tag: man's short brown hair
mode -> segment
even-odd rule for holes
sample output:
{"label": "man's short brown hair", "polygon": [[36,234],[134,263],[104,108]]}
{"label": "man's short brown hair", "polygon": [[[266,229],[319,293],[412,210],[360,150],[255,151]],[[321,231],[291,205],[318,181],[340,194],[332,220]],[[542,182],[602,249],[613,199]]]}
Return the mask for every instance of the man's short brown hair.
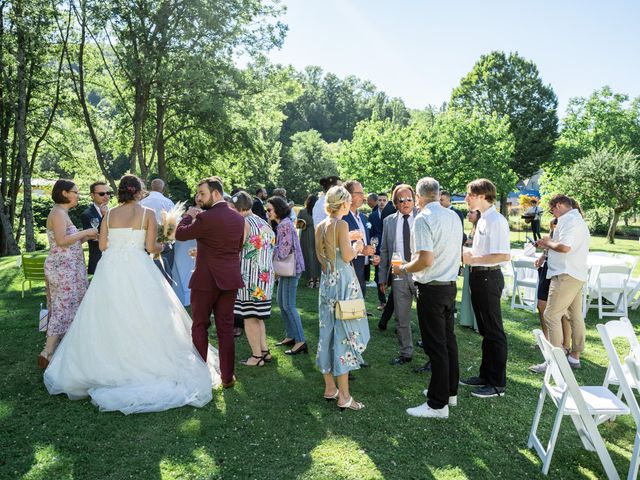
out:
{"label": "man's short brown hair", "polygon": [[574,205],[575,201],[571,198],[566,195],[562,194],[556,194],[550,199],[548,204],[551,209],[559,204],[563,204],[569,207],[574,208]]}
{"label": "man's short brown hair", "polygon": [[412,197],[415,203],[415,192],[412,186],[411,186],[407,184],[398,184],[394,189],[392,195],[392,203],[397,206],[398,195],[399,197],[399,192],[402,190],[407,190],[411,191]]}
{"label": "man's short brown hair", "polygon": [[205,184],[208,186],[210,192],[217,191],[223,196],[223,186],[220,177],[216,176],[212,176],[201,180],[197,185],[198,187]]}
{"label": "man's short brown hair", "polygon": [[96,181],[90,185],[90,193],[95,193],[95,187],[100,185],[105,186],[107,186],[107,183],[104,181]]}
{"label": "man's short brown hair", "polygon": [[496,187],[490,180],[482,178],[474,180],[467,185],[467,191],[472,194],[477,195],[484,195],[486,201],[490,203],[494,203],[497,196]]}

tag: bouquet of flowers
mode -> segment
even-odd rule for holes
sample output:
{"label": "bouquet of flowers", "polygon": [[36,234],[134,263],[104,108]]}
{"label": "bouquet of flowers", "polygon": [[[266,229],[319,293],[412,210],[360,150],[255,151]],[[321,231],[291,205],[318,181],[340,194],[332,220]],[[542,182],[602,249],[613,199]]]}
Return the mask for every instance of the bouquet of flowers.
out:
{"label": "bouquet of flowers", "polygon": [[175,235],[178,223],[185,211],[185,202],[177,202],[175,206],[168,211],[162,210],[161,214],[162,216],[162,221],[158,226],[157,237],[156,239],[158,243],[170,243],[175,241]]}

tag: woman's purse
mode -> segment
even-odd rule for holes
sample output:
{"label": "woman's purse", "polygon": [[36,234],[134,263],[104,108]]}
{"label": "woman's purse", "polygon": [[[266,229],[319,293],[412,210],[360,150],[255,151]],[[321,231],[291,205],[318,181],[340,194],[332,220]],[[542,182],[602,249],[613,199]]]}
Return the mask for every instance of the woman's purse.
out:
{"label": "woman's purse", "polygon": [[291,253],[286,257],[282,260],[278,259],[276,254],[274,251],[273,262],[273,268],[276,275],[280,277],[296,277],[296,269],[295,248],[292,241],[292,246]]}
{"label": "woman's purse", "polygon": [[338,320],[354,320],[364,318],[366,318],[366,308],[364,300],[361,298],[357,299],[336,301],[335,315]]}

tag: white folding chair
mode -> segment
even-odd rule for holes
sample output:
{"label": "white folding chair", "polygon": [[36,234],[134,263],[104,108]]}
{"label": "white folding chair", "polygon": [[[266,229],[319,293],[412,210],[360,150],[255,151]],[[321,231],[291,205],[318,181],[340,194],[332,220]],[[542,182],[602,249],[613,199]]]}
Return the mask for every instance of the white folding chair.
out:
{"label": "white folding chair", "polygon": [[513,274],[513,286],[511,302],[511,308],[514,309],[518,308],[531,311],[536,312],[538,284],[538,273],[533,263],[525,260],[519,260],[513,259],[511,263]]}
{"label": "white folding chair", "polygon": [[[628,474],[627,480],[637,480],[640,463],[640,409],[630,388],[628,388],[629,393],[628,397],[625,393],[625,398],[629,398],[628,403],[636,424],[636,432],[629,471]],[[625,365],[631,377],[636,385],[640,385],[640,362],[635,356],[629,356],[625,358]]]}
{"label": "white folding chair", "polygon": [[610,252],[602,251],[589,251],[589,255],[595,256],[606,257],[610,257],[614,256],[614,254]]}
{"label": "white folding chair", "polygon": [[640,277],[630,277],[627,283],[627,301],[628,307],[635,310],[640,306]]}
{"label": "white folding chair", "polygon": [[630,268],[632,273],[640,260],[640,257],[632,255],[626,254],[615,254],[614,257],[624,261]]}
{"label": "white folding chair", "polygon": [[513,294],[513,286],[514,272],[509,261],[501,265],[501,270],[504,278],[505,286],[503,289],[501,297],[502,299],[506,299]]}
{"label": "white folding chair", "polygon": [[[587,308],[598,308],[598,317],[601,321],[603,317],[626,317],[628,313],[628,286],[631,269],[625,265],[603,265],[596,270],[597,278],[589,278],[588,297],[585,303]],[[606,297],[612,303],[610,304],[603,302]]]}
{"label": "white folding chair", "polygon": [[[585,449],[596,452],[609,479],[620,479],[594,420],[602,415],[621,415],[630,413],[629,408],[607,388],[600,386],[579,387],[567,360],[563,349],[554,347],[546,340],[541,330],[534,330],[537,342],[548,365],[544,378],[528,441],[528,448],[533,447],[543,463],[542,472],[546,475],[549,469],[563,416],[570,415]],[[537,432],[545,400],[548,395],[557,410],[548,444],[545,449],[538,437]]]}

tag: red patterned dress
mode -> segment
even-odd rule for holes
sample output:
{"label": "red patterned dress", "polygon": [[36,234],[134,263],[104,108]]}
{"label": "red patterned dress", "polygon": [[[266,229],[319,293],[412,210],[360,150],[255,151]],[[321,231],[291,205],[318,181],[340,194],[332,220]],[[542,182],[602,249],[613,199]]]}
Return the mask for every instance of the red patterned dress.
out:
{"label": "red patterned dress", "polygon": [[[53,232],[47,229],[47,234],[50,246],[50,250],[44,266],[48,304],[49,318],[47,336],[62,335],[66,333],[73,320],[87,289],[87,276],[81,242],[76,242],[67,247],[61,247],[56,244]],[[77,228],[72,224],[66,227],[66,235],[72,235],[78,232]]]}

